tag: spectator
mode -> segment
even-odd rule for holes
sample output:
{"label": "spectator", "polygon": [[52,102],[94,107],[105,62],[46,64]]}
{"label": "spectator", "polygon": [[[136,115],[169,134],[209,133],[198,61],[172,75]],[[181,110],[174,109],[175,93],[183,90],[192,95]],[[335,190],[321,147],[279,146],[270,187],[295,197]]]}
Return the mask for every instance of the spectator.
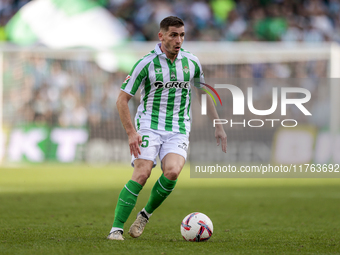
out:
{"label": "spectator", "polygon": [[213,0],[210,2],[214,17],[215,21],[218,25],[225,23],[226,19],[227,19],[229,14],[236,6],[235,2],[232,0]]}
{"label": "spectator", "polygon": [[227,20],[226,28],[224,34],[225,35],[224,38],[228,41],[237,41],[241,35],[245,32],[247,28],[247,24],[244,18],[239,15],[237,11],[238,10],[235,10],[231,11],[229,16]]}

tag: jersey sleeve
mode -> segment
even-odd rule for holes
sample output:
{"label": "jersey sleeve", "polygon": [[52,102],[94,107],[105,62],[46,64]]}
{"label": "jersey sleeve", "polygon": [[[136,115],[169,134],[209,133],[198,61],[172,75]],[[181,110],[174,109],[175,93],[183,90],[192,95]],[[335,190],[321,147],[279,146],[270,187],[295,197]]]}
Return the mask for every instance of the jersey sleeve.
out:
{"label": "jersey sleeve", "polygon": [[140,86],[144,81],[148,74],[148,71],[146,67],[144,62],[141,60],[139,60],[132,69],[130,73],[126,78],[123,83],[121,87],[121,90],[133,96],[134,96]]}
{"label": "jersey sleeve", "polygon": [[202,67],[198,59],[195,60],[197,61],[193,61],[193,62],[195,66],[194,83],[195,87],[201,88],[204,87],[204,84],[201,83],[205,83],[204,75]]}

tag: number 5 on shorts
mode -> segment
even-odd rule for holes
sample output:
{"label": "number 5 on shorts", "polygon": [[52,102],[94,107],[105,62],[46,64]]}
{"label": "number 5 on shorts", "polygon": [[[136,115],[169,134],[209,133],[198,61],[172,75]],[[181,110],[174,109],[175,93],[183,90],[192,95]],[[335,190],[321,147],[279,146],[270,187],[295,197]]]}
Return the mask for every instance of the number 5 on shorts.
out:
{"label": "number 5 on shorts", "polygon": [[149,143],[150,142],[146,139],[150,137],[148,135],[144,135],[142,138],[142,142],[141,147],[145,148],[148,147]]}

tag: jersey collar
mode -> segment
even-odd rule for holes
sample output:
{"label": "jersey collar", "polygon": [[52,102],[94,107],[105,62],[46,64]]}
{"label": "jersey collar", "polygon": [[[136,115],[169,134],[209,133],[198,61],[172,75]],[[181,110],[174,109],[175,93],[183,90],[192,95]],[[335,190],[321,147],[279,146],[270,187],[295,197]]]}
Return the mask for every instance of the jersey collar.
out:
{"label": "jersey collar", "polygon": [[[161,43],[157,43],[159,44],[156,44],[155,49],[155,53],[159,56],[164,56],[166,59],[166,55],[165,53],[161,51],[160,46],[161,48]],[[179,51],[176,59],[181,59],[183,58],[181,52],[182,51]]]}

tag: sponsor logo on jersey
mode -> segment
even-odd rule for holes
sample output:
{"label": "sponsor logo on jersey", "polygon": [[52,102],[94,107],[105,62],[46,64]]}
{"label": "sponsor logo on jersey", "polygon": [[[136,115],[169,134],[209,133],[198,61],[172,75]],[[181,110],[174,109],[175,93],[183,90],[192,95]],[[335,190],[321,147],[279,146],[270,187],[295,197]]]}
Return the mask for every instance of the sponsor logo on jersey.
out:
{"label": "sponsor logo on jersey", "polygon": [[129,74],[125,79],[123,83],[126,83],[130,80],[131,76]]}
{"label": "sponsor logo on jersey", "polygon": [[178,145],[178,147],[183,149],[183,150],[187,151],[187,144],[183,142],[183,143]]}
{"label": "sponsor logo on jersey", "polygon": [[156,74],[161,74],[162,72],[162,68],[156,68],[155,71]]}
{"label": "sponsor logo on jersey", "polygon": [[170,88],[187,89],[189,88],[189,82],[187,81],[171,81],[164,83],[161,81],[156,81],[154,84],[154,85],[157,89],[160,88]]}

